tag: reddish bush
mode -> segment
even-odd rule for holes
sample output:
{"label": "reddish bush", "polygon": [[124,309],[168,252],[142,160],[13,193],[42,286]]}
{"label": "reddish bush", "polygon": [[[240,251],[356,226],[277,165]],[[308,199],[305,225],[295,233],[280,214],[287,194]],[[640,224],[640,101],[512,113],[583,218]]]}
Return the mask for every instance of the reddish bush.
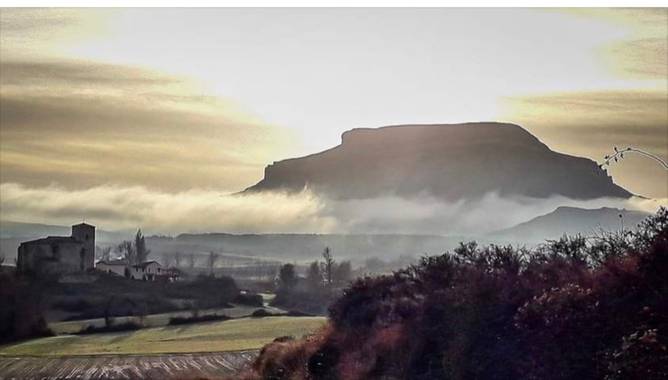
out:
{"label": "reddish bush", "polygon": [[668,328],[668,210],[664,208],[641,225],[638,232],[607,236],[563,238],[546,244],[533,251],[501,246],[480,247],[474,243],[463,244],[452,253],[422,259],[419,264],[386,276],[358,279],[330,306],[330,324],[315,336],[302,340],[275,342],[265,347],[248,378],[279,379],[607,379],[637,378],[650,379],[666,378],[666,335]]}
{"label": "reddish bush", "polygon": [[623,338],[621,347],[608,356],[607,361],[608,365],[605,380],[638,379],[651,380],[668,379],[668,349],[665,343],[665,337],[660,340],[657,328],[642,331],[637,331]]}

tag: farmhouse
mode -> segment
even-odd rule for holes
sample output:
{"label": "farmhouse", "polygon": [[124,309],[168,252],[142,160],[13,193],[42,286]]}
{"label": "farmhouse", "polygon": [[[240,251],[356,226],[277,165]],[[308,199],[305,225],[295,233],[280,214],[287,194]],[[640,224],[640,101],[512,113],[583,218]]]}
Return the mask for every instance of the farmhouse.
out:
{"label": "farmhouse", "polygon": [[147,280],[152,281],[156,279],[156,277],[161,275],[162,270],[161,266],[158,262],[154,261],[148,261],[136,265],[132,265],[129,269],[129,278],[134,279]]}
{"label": "farmhouse", "polygon": [[89,270],[95,267],[94,257],[95,253],[95,226],[83,223],[72,226],[71,236],[53,236],[21,243],[18,249],[17,266],[18,271],[22,273],[53,273],[62,274]]}
{"label": "farmhouse", "polygon": [[149,281],[161,280],[173,282],[179,280],[181,276],[181,272],[176,268],[169,268],[163,267],[156,261],[147,261],[140,264],[132,265],[128,265],[127,260],[121,259],[115,260],[102,260],[97,262],[95,269],[109,274],[113,274],[126,277],[131,279]]}
{"label": "farmhouse", "polygon": [[126,260],[110,260],[106,261],[102,260],[97,262],[95,267],[97,270],[111,274],[115,274],[121,276],[125,276],[126,272],[126,268],[128,265]]}

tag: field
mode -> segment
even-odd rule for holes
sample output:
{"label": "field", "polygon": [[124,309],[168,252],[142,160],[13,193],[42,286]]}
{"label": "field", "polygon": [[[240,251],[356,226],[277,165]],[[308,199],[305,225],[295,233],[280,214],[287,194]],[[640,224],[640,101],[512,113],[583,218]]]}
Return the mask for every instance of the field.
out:
{"label": "field", "polygon": [[243,318],[221,322],[201,323],[189,325],[156,327],[127,332],[81,335],[63,335],[32,340],[0,347],[0,356],[61,356],[115,354],[156,354],[237,351],[258,349],[275,338],[287,335],[297,337],[313,332],[325,323],[325,317],[268,317],[266,318]]}
{"label": "field", "polygon": [[261,347],[275,338],[288,335],[298,337],[315,331],[325,323],[325,317],[267,317],[263,318],[242,318],[220,322],[200,323],[189,325],[155,327],[126,332],[79,335],[63,335],[32,340],[0,347],[0,380],[9,379],[112,379],[218,379],[233,375],[252,361]]}
{"label": "field", "polygon": [[177,379],[181,380],[192,379],[224,379],[233,376],[248,365],[257,354],[256,350],[236,352],[189,354],[180,354],[140,356],[132,355],[110,356],[105,355],[89,356],[49,357],[0,357],[0,379],[45,380],[78,379],[83,380],[124,379]]}

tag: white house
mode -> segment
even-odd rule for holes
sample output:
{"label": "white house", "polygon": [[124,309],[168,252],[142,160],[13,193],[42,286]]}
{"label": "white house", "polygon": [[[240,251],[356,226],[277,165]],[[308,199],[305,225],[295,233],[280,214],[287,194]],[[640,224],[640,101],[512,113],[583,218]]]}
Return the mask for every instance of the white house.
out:
{"label": "white house", "polygon": [[182,272],[175,268],[163,268],[157,261],[149,261],[136,265],[128,265],[126,260],[121,259],[105,261],[103,260],[96,263],[96,270],[111,274],[127,277],[131,279],[137,280],[154,281],[160,278],[160,279],[172,282],[180,279]]}
{"label": "white house", "polygon": [[121,276],[125,276],[125,270],[127,266],[127,261],[121,259],[121,260],[100,261],[96,263],[96,269],[107,273],[114,274]]}
{"label": "white house", "polygon": [[157,277],[162,275],[162,268],[160,264],[156,261],[148,261],[137,265],[133,265],[129,267],[129,276],[131,279],[146,280],[153,281]]}

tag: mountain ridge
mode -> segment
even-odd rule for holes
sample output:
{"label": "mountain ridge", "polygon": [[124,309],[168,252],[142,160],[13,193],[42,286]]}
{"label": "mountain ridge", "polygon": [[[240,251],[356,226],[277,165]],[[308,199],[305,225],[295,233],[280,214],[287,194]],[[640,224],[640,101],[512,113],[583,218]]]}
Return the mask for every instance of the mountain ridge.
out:
{"label": "mountain ridge", "polygon": [[560,206],[549,213],[540,215],[511,227],[496,231],[488,234],[488,238],[492,238],[524,243],[533,242],[542,242],[548,239],[554,239],[566,235],[574,235],[578,234],[591,235],[602,231],[609,232],[619,231],[622,227],[626,230],[634,229],[643,219],[652,214],[643,211],[622,209],[611,207],[603,207],[590,209],[570,206]]}

